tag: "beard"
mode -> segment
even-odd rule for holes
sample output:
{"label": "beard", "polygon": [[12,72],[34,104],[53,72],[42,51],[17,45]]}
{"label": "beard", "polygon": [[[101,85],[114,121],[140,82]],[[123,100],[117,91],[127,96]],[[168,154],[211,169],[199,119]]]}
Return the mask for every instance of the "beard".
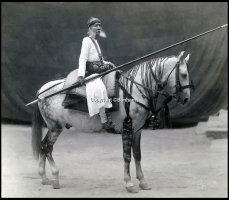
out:
{"label": "beard", "polygon": [[100,37],[105,38],[106,38],[106,34],[102,28],[99,34]]}

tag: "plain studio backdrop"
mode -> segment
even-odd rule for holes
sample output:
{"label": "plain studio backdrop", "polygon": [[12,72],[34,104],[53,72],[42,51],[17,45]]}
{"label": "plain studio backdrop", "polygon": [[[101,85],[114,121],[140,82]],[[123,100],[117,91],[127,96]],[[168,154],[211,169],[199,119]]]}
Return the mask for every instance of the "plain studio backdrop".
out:
{"label": "plain studio backdrop", "polygon": [[[101,19],[103,27],[107,35],[106,39],[98,38],[104,57],[118,66],[125,63],[197,35],[228,23],[228,15],[227,2],[210,2],[206,3],[194,2],[185,3],[177,2],[147,2],[111,3],[71,2],[65,3],[59,2],[27,3],[3,2],[2,7],[2,112],[2,118],[27,122],[31,122],[33,106],[24,107],[26,104],[36,99],[36,93],[40,87],[50,80],[66,77],[69,73],[78,67],[78,61],[80,53],[82,40],[87,34],[87,20],[92,16]],[[178,55],[181,51],[185,51],[185,56],[190,53],[189,67],[196,89],[191,95],[191,101],[185,106],[178,105],[173,100],[169,105],[172,120],[183,121],[199,120],[215,113],[222,109],[227,109],[228,84],[227,86],[228,72],[227,66],[228,60],[228,28],[225,27],[157,54],[146,60],[165,56]],[[127,71],[133,64],[122,70]]]}

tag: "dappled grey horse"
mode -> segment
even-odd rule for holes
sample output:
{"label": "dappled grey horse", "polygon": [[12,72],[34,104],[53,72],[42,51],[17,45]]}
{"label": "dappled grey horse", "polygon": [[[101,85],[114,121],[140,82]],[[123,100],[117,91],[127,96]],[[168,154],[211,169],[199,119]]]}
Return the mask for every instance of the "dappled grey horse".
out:
{"label": "dappled grey horse", "polygon": [[[190,76],[187,64],[190,56],[184,57],[184,51],[177,56],[163,57],[149,60],[135,66],[127,72],[123,72],[117,80],[119,85],[118,89],[119,95],[119,110],[111,112],[111,116],[116,125],[114,130],[122,135],[123,147],[124,169],[124,180],[126,183],[126,188],[128,192],[133,193],[138,192],[138,187],[133,184],[131,180],[130,173],[131,149],[132,149],[136,167],[136,176],[139,181],[139,187],[144,190],[151,189],[145,180],[141,166],[141,149],[140,145],[141,133],[141,129],[154,112],[156,108],[158,95],[163,95],[168,99],[175,99],[180,104],[185,105],[190,99],[190,90],[193,86]],[[44,97],[62,89],[65,81],[65,79],[48,82],[38,90],[38,98],[41,98],[35,106],[33,118],[32,133],[32,142],[34,155],[39,161],[39,174],[42,179],[42,184],[47,185],[51,185],[55,188],[60,188],[59,181],[59,171],[54,161],[52,154],[54,144],[65,127],[69,124],[82,132],[98,132],[103,128],[98,115],[90,117],[88,113],[70,109],[64,109],[62,103],[65,98],[66,94],[61,93],[46,99],[41,99]],[[53,176],[52,179],[47,179],[45,167],[46,157],[49,162]],[[48,129],[46,136],[42,140],[42,124],[44,120]]]}

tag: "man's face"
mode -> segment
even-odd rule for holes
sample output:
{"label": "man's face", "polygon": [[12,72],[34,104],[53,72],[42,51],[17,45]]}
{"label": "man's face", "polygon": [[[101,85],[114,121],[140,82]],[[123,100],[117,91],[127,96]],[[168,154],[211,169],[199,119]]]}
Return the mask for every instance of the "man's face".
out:
{"label": "man's face", "polygon": [[101,23],[96,23],[91,26],[90,27],[91,30],[97,35],[99,35],[101,31]]}

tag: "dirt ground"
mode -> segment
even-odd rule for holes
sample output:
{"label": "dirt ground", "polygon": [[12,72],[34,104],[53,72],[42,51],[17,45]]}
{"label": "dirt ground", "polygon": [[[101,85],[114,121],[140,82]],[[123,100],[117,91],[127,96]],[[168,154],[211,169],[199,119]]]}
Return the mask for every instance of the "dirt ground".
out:
{"label": "dirt ground", "polygon": [[[74,129],[66,130],[61,134],[54,147],[53,155],[60,172],[60,189],[52,189],[51,185],[45,186],[41,184],[41,179],[38,173],[38,162],[34,160],[32,156],[31,137],[31,127],[27,125],[12,125],[2,124],[2,197],[112,197],[228,197],[228,139],[224,139],[212,140],[203,135],[197,135],[194,133],[195,127],[178,129],[162,130],[143,130],[141,142],[142,162],[142,166],[145,178],[152,190],[141,190],[139,187],[139,193],[129,194],[125,188],[125,183],[123,179],[124,173],[124,164],[122,154],[122,144],[121,135],[105,133],[75,133]],[[133,183],[138,186],[139,182],[136,178],[134,160],[132,158],[131,165],[131,175]],[[47,175],[51,179],[51,170],[48,162],[46,163]]]}

